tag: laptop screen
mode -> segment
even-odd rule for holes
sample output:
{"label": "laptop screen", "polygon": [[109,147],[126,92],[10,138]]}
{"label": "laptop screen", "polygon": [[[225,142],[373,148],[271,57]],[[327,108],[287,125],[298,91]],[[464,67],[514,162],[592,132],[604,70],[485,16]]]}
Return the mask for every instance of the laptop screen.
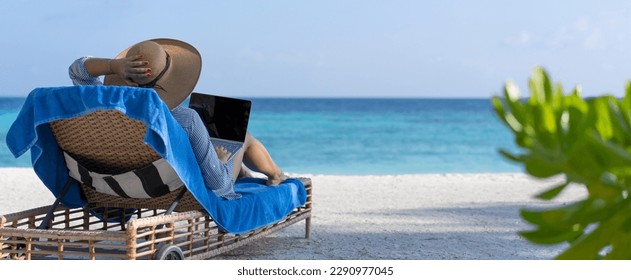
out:
{"label": "laptop screen", "polygon": [[251,101],[247,100],[226,97],[193,92],[190,96],[189,107],[197,112],[205,124],[208,131],[211,137],[241,142],[245,142],[251,107]]}

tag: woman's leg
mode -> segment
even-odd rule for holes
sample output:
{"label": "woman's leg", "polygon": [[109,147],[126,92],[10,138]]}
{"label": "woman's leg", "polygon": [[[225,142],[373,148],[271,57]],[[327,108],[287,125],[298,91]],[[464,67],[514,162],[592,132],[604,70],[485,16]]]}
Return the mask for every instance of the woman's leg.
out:
{"label": "woman's leg", "polygon": [[254,177],[250,170],[249,169],[245,164],[241,164],[241,168],[239,169],[237,179],[244,178],[249,178]]}
{"label": "woman's leg", "polygon": [[235,180],[241,172],[241,164],[244,163],[249,169],[266,175],[268,179],[267,182],[268,185],[278,185],[284,180],[288,178],[276,164],[263,144],[248,132],[246,138],[243,148],[234,156],[233,177]]}

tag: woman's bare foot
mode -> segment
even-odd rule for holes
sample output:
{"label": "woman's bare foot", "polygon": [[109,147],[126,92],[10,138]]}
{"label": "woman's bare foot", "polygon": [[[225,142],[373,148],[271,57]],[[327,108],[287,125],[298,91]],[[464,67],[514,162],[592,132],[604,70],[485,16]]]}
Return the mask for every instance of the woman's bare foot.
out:
{"label": "woman's bare foot", "polygon": [[281,172],[280,175],[275,176],[271,177],[268,177],[268,179],[266,183],[266,185],[271,186],[276,186],[283,182],[284,181],[290,177],[283,172]]}

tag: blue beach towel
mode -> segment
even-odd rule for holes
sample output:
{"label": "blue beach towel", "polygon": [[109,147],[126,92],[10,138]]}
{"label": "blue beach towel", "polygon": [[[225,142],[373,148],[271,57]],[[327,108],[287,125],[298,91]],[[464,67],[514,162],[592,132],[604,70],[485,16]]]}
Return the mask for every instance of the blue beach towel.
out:
{"label": "blue beach towel", "polygon": [[[297,207],[304,205],[306,198],[306,191],[302,182],[296,179],[289,179],[276,187],[267,187],[263,179],[250,178],[237,181],[235,191],[242,194],[242,198],[237,200],[227,200],[215,195],[210,188],[206,188],[199,168],[185,132],[153,89],[113,86],[70,86],[62,87],[36,88],[29,94],[16,120],[9,130],[6,141],[9,148],[16,158],[30,150],[34,170],[47,188],[56,196],[60,193],[69,176],[63,155],[47,123],[52,121],[80,116],[100,110],[114,109],[144,123],[148,128],[144,141],[171,165],[190,192],[223,230],[238,235],[281,220]],[[75,183],[60,202],[66,206],[72,208],[82,207],[87,203],[81,198],[79,186]]]}

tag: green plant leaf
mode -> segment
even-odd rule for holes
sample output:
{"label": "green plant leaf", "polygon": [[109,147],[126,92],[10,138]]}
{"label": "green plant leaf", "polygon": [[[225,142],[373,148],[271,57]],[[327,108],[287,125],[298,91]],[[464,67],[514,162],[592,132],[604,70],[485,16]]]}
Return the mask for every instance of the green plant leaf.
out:
{"label": "green plant leaf", "polygon": [[613,130],[612,123],[609,112],[609,99],[605,97],[602,97],[593,99],[591,103],[593,112],[596,117],[596,127],[595,127],[599,134],[603,139],[608,139],[612,138],[613,134]]}
{"label": "green plant leaf", "polygon": [[520,233],[521,236],[532,242],[540,244],[548,244],[546,245],[556,244],[564,242],[570,242],[575,240],[582,235],[582,231],[568,231],[560,230],[556,231],[552,230],[534,230],[532,231],[525,231]]}
{"label": "green plant leaf", "polygon": [[566,182],[562,184],[558,186],[557,186],[538,194],[535,197],[542,200],[551,200],[558,196],[569,184],[569,182]]}
{"label": "green plant leaf", "polygon": [[569,243],[569,247],[556,257],[560,259],[631,259],[631,174],[631,79],[625,83],[625,97],[619,100],[611,95],[605,95],[583,99],[581,86],[577,86],[565,95],[561,83],[553,84],[546,71],[541,67],[535,67],[529,80],[530,98],[524,99],[519,98],[519,91],[513,83],[505,84],[504,99],[493,98],[494,111],[514,135],[514,141],[520,149],[519,153],[511,153],[502,149],[497,149],[503,157],[523,165],[526,173],[541,179],[564,174],[566,182],[551,187],[537,194],[536,199],[553,201],[571,184],[584,189],[588,195],[568,204],[552,206],[548,209],[530,210],[522,208],[521,217],[535,228],[519,234],[533,243],[548,244]]}
{"label": "green plant leaf", "polygon": [[[622,142],[626,139],[631,139],[631,115],[629,111],[631,111],[631,107],[628,105],[624,105],[623,102],[618,103],[614,102],[609,102],[609,110],[613,119],[616,121],[614,123],[615,127],[614,131],[617,135],[618,141]],[[623,113],[624,110],[628,113]]]}
{"label": "green plant leaf", "polygon": [[590,141],[592,145],[591,146],[594,150],[594,156],[601,159],[600,165],[610,167],[618,167],[631,166],[631,154],[624,148],[616,144],[609,141],[605,141],[597,137],[593,137]]}
{"label": "green plant leaf", "polygon": [[536,67],[533,71],[532,76],[529,83],[531,91],[531,100],[530,98],[532,104],[541,104],[552,100],[552,87],[550,81],[546,72],[542,67]]}
{"label": "green plant leaf", "polygon": [[521,162],[522,160],[520,156],[514,155],[507,151],[503,149],[499,149],[499,153],[505,158],[514,162]]}
{"label": "green plant leaf", "polygon": [[[628,213],[623,212],[619,212],[612,217],[603,220],[598,224],[594,230],[578,239],[566,250],[556,257],[558,259],[597,259],[601,257],[600,252],[606,247],[611,245],[615,247],[619,241],[617,239],[621,236],[625,237],[625,234],[620,234],[621,225],[626,221]],[[625,254],[628,256],[628,252]]]}
{"label": "green plant leaf", "polygon": [[580,211],[583,205],[588,202],[581,201],[557,208],[541,210],[532,210],[522,209],[520,212],[523,219],[544,229],[557,231],[562,230],[567,230],[573,228],[577,222],[569,219],[575,214]]}

